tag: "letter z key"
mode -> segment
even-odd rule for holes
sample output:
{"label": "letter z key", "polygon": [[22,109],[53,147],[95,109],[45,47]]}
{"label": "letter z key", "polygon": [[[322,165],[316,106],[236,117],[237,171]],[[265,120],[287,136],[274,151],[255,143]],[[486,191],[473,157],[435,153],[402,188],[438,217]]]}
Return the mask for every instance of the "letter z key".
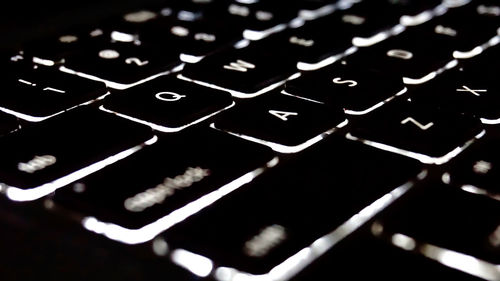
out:
{"label": "letter z key", "polygon": [[432,106],[404,101],[399,101],[388,104],[379,110],[365,115],[356,122],[353,121],[352,131],[346,135],[350,139],[359,140],[369,145],[417,159],[423,163],[440,165],[450,160],[484,134],[480,121],[472,116],[458,113],[454,111],[445,111]]}

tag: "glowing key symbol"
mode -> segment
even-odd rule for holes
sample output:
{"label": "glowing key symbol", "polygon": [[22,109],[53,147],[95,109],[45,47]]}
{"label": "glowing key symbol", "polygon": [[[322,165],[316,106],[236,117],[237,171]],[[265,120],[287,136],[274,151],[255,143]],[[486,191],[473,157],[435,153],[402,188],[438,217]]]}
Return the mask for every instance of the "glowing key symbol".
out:
{"label": "glowing key symbol", "polygon": [[489,172],[492,168],[492,164],[489,162],[481,160],[476,162],[473,167],[473,171],[478,174],[485,174]]}
{"label": "glowing key symbol", "polygon": [[291,116],[296,116],[299,114],[295,112],[280,111],[276,110],[269,110],[268,112],[274,116],[284,121],[288,121],[288,117]]}
{"label": "glowing key symbol", "polygon": [[160,92],[155,95],[156,98],[163,101],[172,102],[178,101],[183,98],[187,96],[183,95],[182,95],[172,92]]}
{"label": "glowing key symbol", "polygon": [[241,60],[238,59],[236,62],[232,62],[228,65],[224,65],[223,68],[225,69],[242,72],[247,72],[249,68],[250,69],[254,69],[256,67],[254,64]]}
{"label": "glowing key symbol", "polygon": [[119,57],[120,55],[117,51],[108,49],[107,49],[99,52],[99,57],[103,58],[104,59],[115,59]]}
{"label": "glowing key symbol", "polygon": [[433,126],[434,124],[431,122],[425,125],[423,125],[414,119],[410,117],[409,117],[400,122],[402,123],[400,124],[405,124],[409,122],[410,122],[417,126],[418,127],[422,130],[426,130]]}
{"label": "glowing key symbol", "polygon": [[387,52],[387,56],[391,57],[400,58],[398,59],[408,60],[412,58],[413,58],[413,54],[410,52],[405,50],[397,49],[392,49]]}
{"label": "glowing key symbol", "polygon": [[148,64],[150,62],[146,60],[147,61],[141,61],[139,58],[133,57],[130,58],[128,58],[124,61],[128,64],[134,64],[138,66],[143,66]]}
{"label": "glowing key symbol", "polygon": [[487,92],[487,90],[485,89],[471,89],[468,87],[464,85],[463,85],[461,89],[456,89],[456,91],[461,92],[469,92],[474,95],[476,96],[480,96],[479,92]]}
{"label": "glowing key symbol", "polygon": [[332,80],[334,84],[347,84],[348,87],[354,87],[358,85],[358,83],[356,81],[352,80],[342,80],[342,78],[338,77],[337,77]]}

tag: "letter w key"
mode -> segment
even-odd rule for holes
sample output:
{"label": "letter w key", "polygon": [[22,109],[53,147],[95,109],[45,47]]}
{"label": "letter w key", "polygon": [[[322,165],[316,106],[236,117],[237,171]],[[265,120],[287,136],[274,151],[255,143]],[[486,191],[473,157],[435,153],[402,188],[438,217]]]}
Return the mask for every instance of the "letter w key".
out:
{"label": "letter w key", "polygon": [[232,62],[228,65],[224,65],[224,69],[225,69],[242,72],[247,72],[249,68],[250,69],[254,69],[256,67],[254,64],[241,60],[238,59],[236,62]]}

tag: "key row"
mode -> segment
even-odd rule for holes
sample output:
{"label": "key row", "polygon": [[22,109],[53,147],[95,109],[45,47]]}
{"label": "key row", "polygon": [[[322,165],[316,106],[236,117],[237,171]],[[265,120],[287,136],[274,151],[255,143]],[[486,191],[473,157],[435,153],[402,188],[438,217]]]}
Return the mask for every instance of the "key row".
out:
{"label": "key row", "polygon": [[[198,62],[207,55],[213,57],[194,69],[204,69],[206,74],[218,70],[219,64],[225,67],[242,60],[248,65],[255,65],[258,71],[262,71],[262,63],[274,61],[273,65],[282,65],[263,77],[273,81],[286,78],[286,74],[296,72],[296,65],[301,70],[315,69],[331,63],[343,55],[350,54],[358,47],[371,45],[404,30],[403,14],[412,25],[418,24],[408,19],[431,19],[444,13],[449,20],[434,20],[427,24],[426,31],[412,39],[416,41],[436,33],[444,37],[458,37],[443,45],[450,47],[444,52],[435,54],[442,60],[447,60],[456,48],[461,57],[470,56],[469,50],[461,49],[464,42],[468,47],[479,45],[496,34],[495,15],[487,9],[480,13],[475,11],[476,4],[469,4],[445,13],[449,8],[438,1],[430,1],[421,4],[416,1],[396,2],[379,0],[356,3],[342,0],[332,5],[331,12],[316,20],[298,21],[286,28],[291,16],[277,11],[282,3],[229,4],[225,2],[210,1],[204,4],[182,4],[174,2],[172,6],[132,12],[104,23],[101,27],[76,28],[46,40],[27,45],[21,53],[11,58],[15,60],[23,59],[50,66],[61,65],[61,70],[87,78],[104,82],[112,88],[125,89],[177,69],[182,62],[193,63]],[[244,84],[245,89],[228,85],[219,85],[211,76],[199,78],[194,70],[189,72],[189,78],[224,87],[232,86],[231,90],[245,94],[257,92],[268,86],[266,80],[259,81],[258,86],[252,81]],[[257,22],[266,24],[259,29],[259,24],[247,29],[238,24],[238,18],[248,19],[253,12],[269,13],[268,18],[261,17]],[[243,48],[249,40],[242,40],[242,28],[252,34],[266,38],[250,44],[256,47]],[[229,19],[216,13],[221,5],[247,5],[252,7],[227,9],[231,15]],[[290,9],[297,11],[302,3],[311,13],[315,5],[326,5],[321,10],[330,5],[320,2],[297,1],[292,4],[298,8]],[[482,25],[470,27],[457,19],[465,17],[477,18]],[[431,71],[443,61],[432,61],[425,70]],[[430,45],[428,49],[416,50],[409,48],[406,52],[415,53],[433,51]],[[409,73],[411,79],[421,78],[419,69]],[[227,62],[215,54],[227,54],[233,59]],[[268,12],[259,9],[259,4],[276,12]],[[475,35],[474,40],[461,40],[470,34]],[[377,10],[384,10],[388,15],[373,14]],[[331,26],[331,33],[325,32],[324,26]],[[396,41],[389,50],[398,49]],[[473,32],[478,29],[488,29],[487,32]],[[373,8],[384,5],[385,9]],[[215,12],[215,16],[204,15]]]}

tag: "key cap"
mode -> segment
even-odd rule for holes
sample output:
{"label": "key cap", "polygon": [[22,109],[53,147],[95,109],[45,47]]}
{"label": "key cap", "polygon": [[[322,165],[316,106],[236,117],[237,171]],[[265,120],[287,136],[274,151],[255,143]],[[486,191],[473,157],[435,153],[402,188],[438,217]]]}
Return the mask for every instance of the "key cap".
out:
{"label": "key cap", "polygon": [[498,23],[500,16],[496,16],[486,13],[477,7],[485,6],[479,2],[472,2],[463,7],[452,9],[442,16],[436,18],[418,27],[420,32],[424,33],[428,40],[432,41],[434,45],[434,49],[443,48],[454,50],[454,58],[469,58],[477,54],[475,47],[480,46],[485,43],[497,34],[497,29],[500,27]]}
{"label": "key cap", "polygon": [[148,127],[136,125],[130,122],[114,116],[88,108],[77,109],[9,135],[0,140],[2,159],[0,166],[0,180],[3,184],[2,191],[6,193],[8,198],[15,201],[28,201],[40,198],[111,163],[115,162],[139,149],[149,140],[153,138],[151,131]]}
{"label": "key cap", "polygon": [[358,212],[388,192],[408,181],[420,172],[419,164],[411,159],[373,149],[358,143],[336,138],[331,138],[304,152],[296,162],[288,162],[259,177],[241,190],[186,221],[172,228],[162,235],[173,249],[180,248],[210,258],[219,266],[233,268],[254,274],[264,274],[320,237],[334,230]]}
{"label": "key cap", "polygon": [[302,150],[322,139],[327,135],[332,133],[337,128],[346,125],[347,123],[342,110],[338,107],[334,108],[313,102],[285,95],[276,90],[267,94],[244,103],[239,104],[232,109],[222,114],[216,120],[213,127],[230,133],[262,144],[267,145],[276,151],[284,153],[294,153]]}
{"label": "key cap", "polygon": [[42,66],[29,66],[27,64],[5,75],[4,82],[4,92],[0,97],[0,110],[25,120],[37,122],[41,121],[83,104],[92,102],[104,96],[108,92],[104,83],[85,79],[75,76],[63,73],[55,69]]}
{"label": "key cap", "polygon": [[[434,247],[453,251],[480,259],[492,267],[500,262],[498,233],[497,229],[500,225],[500,207],[497,201],[481,196],[468,194],[457,189],[440,185],[433,185],[432,188],[416,191],[399,201],[378,220],[383,237],[392,235],[392,243],[404,248],[402,241],[397,240],[397,236],[403,235],[412,239],[403,239],[420,243],[418,251],[424,255],[437,258],[439,262],[447,263],[455,267],[469,269],[457,260],[445,260],[445,252],[440,256],[435,252],[431,252]],[[433,247],[423,246],[430,243]],[[495,275],[500,276],[497,269]]]}
{"label": "key cap", "polygon": [[199,63],[186,65],[180,77],[180,78],[198,83],[210,87],[229,91],[234,97],[243,98],[248,98],[257,96],[272,89],[283,83],[284,80],[296,72],[296,62],[285,56],[277,52],[273,52],[261,47],[257,44],[241,49],[236,49],[208,56]]}
{"label": "key cap", "polygon": [[[79,212],[87,218],[92,217],[104,222],[114,223],[126,228],[135,230],[135,234],[130,237],[109,231],[105,235],[113,235],[114,239],[130,243],[137,243],[133,236],[142,241],[147,241],[163,230],[176,223],[179,217],[175,214],[186,212],[190,208],[185,205],[213,192],[221,193],[218,189],[228,184],[238,185],[237,179],[263,167],[275,157],[269,149],[222,133],[212,129],[185,131],[179,134],[166,136],[153,145],[145,148],[132,156],[78,181],[72,188],[58,190],[52,198],[57,205]],[[148,232],[147,228],[159,229],[156,234]],[[140,229],[148,224],[145,230]]]}
{"label": "key cap", "polygon": [[479,55],[467,60],[460,60],[459,69],[462,68],[470,75],[479,76],[487,76],[483,79],[489,79],[494,80],[495,74],[498,69],[498,64],[495,63],[500,59],[500,46],[496,45],[483,50]]}
{"label": "key cap", "polygon": [[106,111],[115,112],[121,116],[143,124],[151,126],[154,129],[164,132],[175,132],[202,121],[230,107],[234,104],[229,93],[211,89],[170,77],[160,77],[128,90],[113,95],[107,98],[102,108]]}
{"label": "key cap", "polygon": [[428,40],[424,33],[416,29],[408,30],[398,36],[392,37],[374,46],[361,49],[354,54],[346,58],[347,63],[385,73],[401,76],[405,84],[421,84],[430,80],[436,76],[438,70],[450,68],[457,64],[453,60],[453,48],[437,45],[432,41]]}
{"label": "key cap", "polygon": [[399,77],[384,75],[378,72],[361,69],[338,63],[316,71],[302,73],[301,77],[288,81],[285,85],[285,92],[287,93],[330,105],[343,107],[347,114],[358,115],[367,113],[379,107],[396,96],[403,94],[407,91]]}
{"label": "key cap", "polygon": [[116,42],[97,45],[73,54],[72,56],[67,58],[64,67],[60,70],[95,80],[106,82],[109,87],[117,89],[125,89],[151,79],[159,75],[167,73],[180,64],[178,54],[169,50],[151,46],[142,45],[138,46],[131,43]]}
{"label": "key cap", "polygon": [[[327,17],[312,22],[308,22],[303,26],[296,28],[292,28],[259,41],[263,45],[265,49],[275,53],[280,53],[298,62],[297,67],[301,70],[309,71],[317,69],[322,66],[325,62],[343,54],[352,52],[352,35],[344,24],[331,19]],[[324,26],[330,26],[329,32],[325,32]]]}
{"label": "key cap", "polygon": [[414,100],[431,105],[438,106],[448,110],[452,110],[476,116],[485,124],[496,124],[500,122],[500,112],[497,106],[500,101],[496,94],[500,89],[496,83],[496,78],[485,74],[485,72],[479,72],[455,69],[453,69],[444,73],[435,79],[426,84],[411,89],[409,94]]}
{"label": "key cap", "polygon": [[465,191],[473,193],[487,196],[494,199],[500,200],[500,188],[497,186],[500,179],[497,172],[497,168],[500,164],[500,156],[497,152],[495,139],[490,139],[486,139],[473,145],[471,148],[453,162],[443,177],[443,180],[447,183],[460,188]]}
{"label": "key cap", "polygon": [[417,159],[423,163],[439,165],[445,163],[462,151],[472,142],[484,134],[480,121],[467,115],[444,111],[434,108],[403,101],[396,103],[388,104],[381,109],[366,115],[357,123],[352,125],[351,130],[347,137],[351,139],[359,140],[367,144]]}
{"label": "key cap", "polygon": [[353,235],[352,239],[349,238],[334,246],[332,250],[321,257],[309,267],[295,277],[291,281],[324,280],[324,276],[339,276],[339,280],[367,280],[372,279],[393,281],[402,280],[416,281],[429,279],[448,280],[475,281],[484,280],[454,269],[446,267],[432,260],[390,245],[387,241],[382,241],[370,236],[371,234],[364,231],[362,233]]}

